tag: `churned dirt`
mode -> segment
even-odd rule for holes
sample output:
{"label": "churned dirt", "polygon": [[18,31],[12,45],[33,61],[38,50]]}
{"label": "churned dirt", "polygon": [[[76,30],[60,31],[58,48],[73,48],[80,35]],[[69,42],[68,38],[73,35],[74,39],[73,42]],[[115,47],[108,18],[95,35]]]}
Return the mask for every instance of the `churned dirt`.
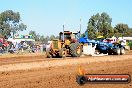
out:
{"label": "churned dirt", "polygon": [[123,55],[119,55],[121,56],[116,55],[96,57],[87,56],[78,58],[71,58],[69,57],[64,59],[58,58],[49,59],[51,58],[45,58],[45,55],[32,55],[16,56],[8,57],[0,56],[0,88],[132,88],[132,83],[126,84],[88,84],[81,86],[76,83],[76,76],[78,73],[78,69],[80,66],[84,69],[86,73],[91,74],[130,74],[132,77],[132,52],[127,53],[129,54]]}

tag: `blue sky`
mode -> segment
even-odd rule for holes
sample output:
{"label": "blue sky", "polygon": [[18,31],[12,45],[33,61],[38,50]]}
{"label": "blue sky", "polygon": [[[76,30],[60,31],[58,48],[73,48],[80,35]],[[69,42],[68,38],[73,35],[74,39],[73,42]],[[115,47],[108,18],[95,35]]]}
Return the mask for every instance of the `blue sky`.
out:
{"label": "blue sky", "polygon": [[114,26],[118,23],[125,23],[132,27],[132,0],[2,0],[0,6],[0,12],[2,12],[6,10],[12,10],[16,12],[20,12],[21,16],[22,22],[26,24],[28,28],[26,29],[28,30],[21,33],[26,34],[31,30],[33,30],[42,35],[46,35],[44,36],[55,34],[53,35],[58,35],[59,32],[62,31],[62,25],[65,24],[65,28],[66,30],[75,31],[79,30],[80,18],[82,19],[82,23],[81,21],[82,27],[82,32],[84,32],[86,30],[88,21],[91,16],[97,13],[107,12],[112,18],[112,26]]}

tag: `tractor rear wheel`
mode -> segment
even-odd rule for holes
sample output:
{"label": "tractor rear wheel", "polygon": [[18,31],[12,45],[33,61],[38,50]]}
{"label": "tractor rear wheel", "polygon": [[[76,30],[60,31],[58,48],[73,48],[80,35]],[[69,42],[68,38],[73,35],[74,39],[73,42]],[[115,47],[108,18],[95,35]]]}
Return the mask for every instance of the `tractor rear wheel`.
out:
{"label": "tractor rear wheel", "polygon": [[108,55],[112,55],[112,52],[110,51],[108,51]]}
{"label": "tractor rear wheel", "polygon": [[72,43],[70,46],[70,52],[73,57],[80,57],[82,53],[82,46],[78,43]]}
{"label": "tractor rear wheel", "polygon": [[62,48],[59,52],[59,57],[61,58],[65,58],[67,54],[66,49]]}

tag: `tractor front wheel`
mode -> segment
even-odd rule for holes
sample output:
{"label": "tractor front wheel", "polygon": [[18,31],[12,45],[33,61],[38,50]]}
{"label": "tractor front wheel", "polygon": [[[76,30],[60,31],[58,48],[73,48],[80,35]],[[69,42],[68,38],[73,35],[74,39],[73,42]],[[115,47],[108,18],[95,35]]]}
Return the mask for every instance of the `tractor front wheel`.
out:
{"label": "tractor front wheel", "polygon": [[47,50],[46,52],[47,58],[52,58],[52,53],[51,55],[50,50]]}
{"label": "tractor front wheel", "polygon": [[59,57],[61,58],[65,58],[67,54],[66,49],[62,48],[59,52]]}

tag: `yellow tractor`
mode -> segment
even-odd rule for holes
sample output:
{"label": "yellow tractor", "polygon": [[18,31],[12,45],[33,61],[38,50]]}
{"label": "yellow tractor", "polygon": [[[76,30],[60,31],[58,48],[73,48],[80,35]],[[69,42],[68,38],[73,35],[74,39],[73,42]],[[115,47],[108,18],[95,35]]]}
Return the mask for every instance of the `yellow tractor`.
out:
{"label": "yellow tractor", "polygon": [[81,57],[80,56],[82,53],[82,47],[78,41],[78,33],[73,33],[69,31],[63,31],[65,32],[60,32],[59,35],[59,39],[56,39],[52,40],[51,46],[46,52],[47,57],[50,58],[55,57],[59,57],[63,58],[67,56],[77,57]]}

